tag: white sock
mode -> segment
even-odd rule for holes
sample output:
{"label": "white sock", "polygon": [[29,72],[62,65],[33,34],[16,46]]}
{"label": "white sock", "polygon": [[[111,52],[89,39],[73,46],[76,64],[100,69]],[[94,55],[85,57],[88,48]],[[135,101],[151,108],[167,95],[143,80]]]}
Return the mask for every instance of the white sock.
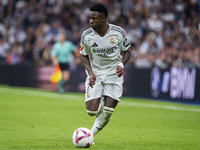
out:
{"label": "white sock", "polygon": [[93,135],[94,136],[106,126],[106,125],[109,121],[113,112],[114,112],[114,108],[109,107],[105,106],[104,107],[104,108],[101,114],[97,117],[91,130],[91,132]]}

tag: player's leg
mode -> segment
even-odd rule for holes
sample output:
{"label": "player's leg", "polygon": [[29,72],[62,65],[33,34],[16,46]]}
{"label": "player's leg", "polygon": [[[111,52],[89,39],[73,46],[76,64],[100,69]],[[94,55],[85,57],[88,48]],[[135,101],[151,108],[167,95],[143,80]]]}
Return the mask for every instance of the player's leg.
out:
{"label": "player's leg", "polygon": [[89,116],[93,116],[98,115],[98,112],[101,111],[102,104],[101,101],[102,101],[101,99],[103,91],[103,88],[101,83],[101,79],[98,75],[96,78],[96,82],[93,87],[93,88],[89,85],[89,81],[90,77],[88,76],[86,79],[85,85],[86,89],[85,98],[86,110]]}
{"label": "player's leg", "polygon": [[111,117],[113,113],[115,108],[120,100],[122,95],[122,89],[123,77],[118,77],[115,75],[108,75],[110,76],[105,76],[103,79],[104,84],[103,94],[105,99],[104,102],[104,108],[102,113],[97,117],[91,130],[91,131],[94,136],[101,130],[105,127],[110,120]]}
{"label": "player's leg", "polygon": [[69,79],[69,75],[70,75],[69,71],[65,70],[63,72],[62,70],[62,75],[63,77],[61,81],[59,82],[58,83],[59,89],[59,93],[63,94],[65,92],[65,88],[64,87],[67,82]]}
{"label": "player's leg", "polygon": [[68,70],[64,70],[63,72],[62,70],[63,78],[64,82],[65,80],[65,83],[68,81],[70,76],[70,72]]}
{"label": "player's leg", "polygon": [[93,135],[94,136],[105,127],[110,120],[112,113],[113,115],[114,110],[118,103],[118,101],[113,99],[114,98],[112,98],[108,96],[103,97],[105,98],[104,103],[105,103],[104,106],[102,113],[97,117],[91,130],[91,131]]}
{"label": "player's leg", "polygon": [[98,98],[90,100],[86,102],[86,110],[89,116],[96,116],[97,117],[100,113],[101,115],[102,110],[103,112],[104,104],[104,97],[100,98]]}
{"label": "player's leg", "polygon": [[86,110],[89,116],[95,116],[97,114],[99,106],[100,100],[100,98],[96,98],[88,101],[86,101]]}
{"label": "player's leg", "polygon": [[69,67],[69,64],[65,63],[61,63],[59,64],[62,72],[62,80],[58,82],[59,89],[59,93],[63,94],[65,92],[65,88],[64,87],[68,80],[69,80],[70,74],[69,69],[68,71]]}
{"label": "player's leg", "polygon": [[102,112],[104,108],[104,96],[102,96],[99,103],[98,111],[96,115],[97,118]]}

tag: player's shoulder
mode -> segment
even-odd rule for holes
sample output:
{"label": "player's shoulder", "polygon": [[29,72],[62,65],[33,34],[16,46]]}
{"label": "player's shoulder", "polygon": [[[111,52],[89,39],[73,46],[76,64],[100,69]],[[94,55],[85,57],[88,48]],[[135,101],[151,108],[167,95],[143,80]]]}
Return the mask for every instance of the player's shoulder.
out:
{"label": "player's shoulder", "polygon": [[123,30],[120,26],[112,24],[109,24],[109,25],[111,28],[111,30],[120,29],[118,30]]}
{"label": "player's shoulder", "polygon": [[125,39],[126,35],[125,32],[122,27],[112,24],[108,24],[110,25],[110,30],[114,32],[118,32],[116,33],[121,34]]}
{"label": "player's shoulder", "polygon": [[85,41],[83,40],[88,36],[92,35],[93,33],[93,29],[91,28],[89,28],[84,31],[83,32],[81,36],[81,41]]}
{"label": "player's shoulder", "polygon": [[86,29],[84,32],[83,30],[82,36],[85,36],[90,34],[94,31],[93,30],[92,28],[90,28]]}

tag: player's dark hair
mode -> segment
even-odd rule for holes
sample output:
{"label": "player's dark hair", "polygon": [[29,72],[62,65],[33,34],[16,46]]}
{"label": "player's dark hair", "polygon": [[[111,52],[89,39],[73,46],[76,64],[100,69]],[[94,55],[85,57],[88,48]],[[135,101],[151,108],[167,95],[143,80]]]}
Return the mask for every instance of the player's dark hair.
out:
{"label": "player's dark hair", "polygon": [[107,10],[106,6],[101,3],[98,3],[94,4],[94,5],[90,7],[90,11],[96,11],[102,13],[104,13],[106,18],[107,18],[108,14],[108,10]]}

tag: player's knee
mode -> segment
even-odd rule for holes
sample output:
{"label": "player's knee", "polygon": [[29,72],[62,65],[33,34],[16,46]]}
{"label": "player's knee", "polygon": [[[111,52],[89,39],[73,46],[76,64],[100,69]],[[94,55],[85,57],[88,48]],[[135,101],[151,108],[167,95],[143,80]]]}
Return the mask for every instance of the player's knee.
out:
{"label": "player's knee", "polygon": [[94,111],[86,110],[89,116],[91,116],[91,117],[96,115],[98,112],[99,111]]}

